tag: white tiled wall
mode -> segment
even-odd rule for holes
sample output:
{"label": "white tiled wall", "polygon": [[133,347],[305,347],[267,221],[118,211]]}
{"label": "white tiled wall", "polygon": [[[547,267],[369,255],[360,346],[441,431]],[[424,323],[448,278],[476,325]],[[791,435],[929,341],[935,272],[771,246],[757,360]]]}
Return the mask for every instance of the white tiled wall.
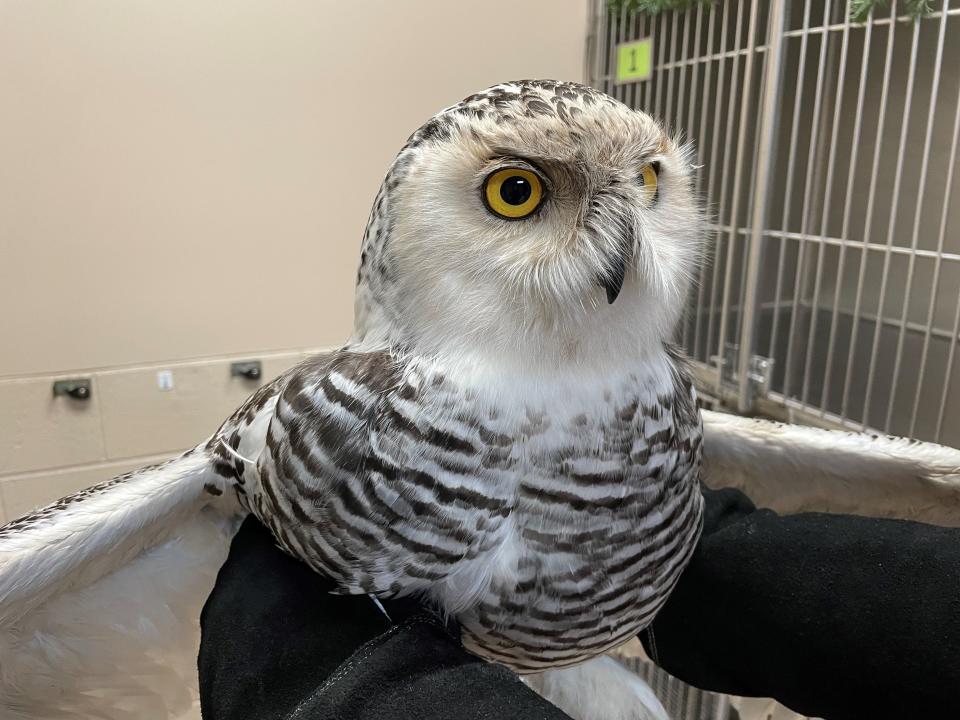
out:
{"label": "white tiled wall", "polygon": [[[214,358],[168,364],[80,371],[64,375],[41,376],[0,381],[0,521],[10,520],[60,497],[113,476],[164,459],[205,439],[252,391],[311,354],[306,350]],[[92,390],[90,399],[80,400],[51,394],[54,381],[65,377],[90,378]],[[261,360],[263,373],[259,383],[230,375],[230,364],[239,360]],[[157,372],[170,371],[174,387],[165,391],[158,386]]]}

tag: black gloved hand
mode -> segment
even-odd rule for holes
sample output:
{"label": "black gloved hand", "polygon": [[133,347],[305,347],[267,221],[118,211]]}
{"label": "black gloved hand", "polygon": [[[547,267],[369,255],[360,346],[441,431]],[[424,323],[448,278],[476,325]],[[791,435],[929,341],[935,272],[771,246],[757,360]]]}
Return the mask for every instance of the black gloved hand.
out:
{"label": "black gloved hand", "polygon": [[253,518],[248,518],[240,529],[201,616],[201,643],[198,663],[202,712],[205,720],[266,720],[276,718],[366,720],[408,719],[424,720],[486,718],[569,720],[567,716],[534,693],[506,668],[484,662],[466,652],[436,616],[409,600],[383,603],[395,624],[391,624],[368,597],[331,596],[334,584],[278,549],[270,533]]}
{"label": "black gloved hand", "polygon": [[801,713],[830,720],[897,718],[960,717],[960,530],[897,520],[812,513],[781,517],[768,510],[756,510],[745,495],[735,490],[706,491],[706,522],[699,547],[651,629],[640,634],[647,651],[668,671],[692,685],[738,695],[772,697]]}
{"label": "black gloved hand", "polygon": [[[833,720],[859,718],[960,717],[960,547],[960,530],[907,522],[810,513],[782,518],[769,511],[757,511],[741,492],[708,490],[704,536],[691,564],[643,640],[648,652],[677,677],[697,686],[733,694],[775,697],[800,712]],[[206,720],[285,717],[301,706],[300,718],[563,718],[567,717],[532,693],[506,670],[469,656],[430,615],[407,603],[385,603],[392,617],[406,616],[406,624],[394,629],[368,599],[330,596],[331,584],[277,549],[266,529],[249,519],[238,535],[203,614],[200,665],[201,699]],[[372,640],[370,652],[333,682],[330,674],[359,646]]]}

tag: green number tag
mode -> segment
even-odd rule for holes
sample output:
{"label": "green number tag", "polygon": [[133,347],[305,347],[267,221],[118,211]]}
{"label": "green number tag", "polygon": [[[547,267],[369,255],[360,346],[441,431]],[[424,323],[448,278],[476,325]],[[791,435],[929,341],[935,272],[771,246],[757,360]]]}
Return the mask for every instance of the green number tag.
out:
{"label": "green number tag", "polygon": [[652,63],[652,41],[647,39],[617,45],[617,52],[616,83],[624,83],[650,79]]}

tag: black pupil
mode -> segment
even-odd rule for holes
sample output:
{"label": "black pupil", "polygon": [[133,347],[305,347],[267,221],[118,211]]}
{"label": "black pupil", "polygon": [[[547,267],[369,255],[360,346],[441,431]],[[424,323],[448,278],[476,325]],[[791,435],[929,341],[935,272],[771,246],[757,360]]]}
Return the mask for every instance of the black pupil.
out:
{"label": "black pupil", "polygon": [[503,201],[508,204],[514,206],[523,205],[530,197],[532,193],[532,187],[529,181],[525,178],[521,176],[511,176],[502,183],[500,189],[500,195]]}

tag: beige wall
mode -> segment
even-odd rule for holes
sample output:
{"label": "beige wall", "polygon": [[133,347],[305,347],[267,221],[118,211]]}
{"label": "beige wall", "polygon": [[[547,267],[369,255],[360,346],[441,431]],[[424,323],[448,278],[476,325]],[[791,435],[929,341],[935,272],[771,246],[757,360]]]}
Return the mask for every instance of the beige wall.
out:
{"label": "beige wall", "polygon": [[[388,163],[411,131],[437,110],[495,81],[521,77],[581,79],[588,8],[583,0],[466,3],[447,0],[332,2],[93,0],[81,3],[50,0],[5,0],[0,5],[0,492],[8,518],[112,470],[198,441],[251,387],[229,377],[229,358],[270,356],[274,371],[297,360],[303,349],[342,342],[349,332],[357,250],[370,203]],[[88,403],[50,398],[51,378],[60,374],[94,376],[94,397]],[[164,394],[156,388],[156,370],[173,367],[177,383]]]}

